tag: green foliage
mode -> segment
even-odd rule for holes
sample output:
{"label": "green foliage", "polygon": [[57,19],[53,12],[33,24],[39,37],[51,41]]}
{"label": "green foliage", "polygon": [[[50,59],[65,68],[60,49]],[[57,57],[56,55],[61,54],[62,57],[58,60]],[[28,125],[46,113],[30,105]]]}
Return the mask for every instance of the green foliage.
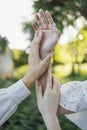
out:
{"label": "green foliage", "polygon": [[[74,1],[70,0],[37,0],[39,1],[34,1],[33,5],[34,11],[34,13],[38,12],[38,11],[41,7],[44,10],[49,10],[52,15],[53,18],[57,26],[60,31],[61,33],[64,27],[65,26],[69,25],[73,25],[74,21],[80,16],[82,15],[83,16],[86,18],[87,18],[87,0],[72,0]],[[33,34],[32,27],[30,25],[32,21],[31,22],[27,22],[27,21],[23,23],[24,32],[28,32],[28,33],[30,32],[30,39],[32,39]],[[30,31],[29,30],[30,28]]]}
{"label": "green foliage", "polygon": [[73,63],[71,62],[78,63],[82,63],[86,55],[87,51],[86,47],[87,49],[87,28],[85,25],[85,27],[81,29],[76,37],[73,42],[63,45],[59,44],[56,45],[54,49],[54,62],[62,63],[66,63],[68,62]]}
{"label": "green foliage", "polygon": [[4,53],[5,52],[7,47],[8,47],[8,41],[6,37],[1,37],[0,35],[0,53]]}
{"label": "green foliage", "polygon": [[15,67],[17,67],[28,63],[28,56],[25,52],[24,50],[12,50],[14,63],[15,63]]}
{"label": "green foliage", "polygon": [[13,73],[13,77],[16,78],[21,78],[26,74],[28,69],[28,65],[22,65],[22,66],[15,69]]}
{"label": "green foliage", "polygon": [[[18,108],[14,115],[9,119],[5,125],[6,125],[4,130],[46,130],[46,128],[41,115],[40,114],[37,107],[36,97],[35,90],[35,85],[33,85],[30,91],[33,93],[21,103]],[[80,70],[81,68],[81,74],[80,76],[78,72],[78,74],[73,76],[69,76],[69,75],[68,71],[70,71],[69,65],[67,66],[66,64],[66,67],[62,65],[63,66],[59,65],[61,66],[54,66],[57,67],[57,70],[54,70],[58,73],[57,76],[56,75],[54,71],[55,76],[62,82],[60,83],[62,83],[73,80],[79,80],[81,81],[87,79],[87,74],[86,67],[87,69],[87,64],[82,64]],[[58,117],[59,119],[62,130],[80,130],[79,128],[67,119],[62,115]],[[13,83],[15,82],[15,78],[13,81],[13,79],[8,80],[6,79],[0,79],[0,87],[3,88],[3,87],[7,87]],[[16,70],[17,71],[19,71],[19,69],[20,69],[20,75],[18,75],[19,77],[15,77],[19,79],[19,78],[23,73],[21,75],[21,72],[24,70],[21,70],[23,68],[22,67]],[[59,76],[61,75],[59,74],[63,74],[60,78]],[[64,71],[67,70],[67,72]],[[60,73],[58,72],[59,70],[60,72]],[[66,73],[67,73],[68,73],[67,76]],[[64,76],[65,73],[66,76]]]}
{"label": "green foliage", "polygon": [[57,78],[62,79],[62,80],[67,79],[66,77],[68,77],[68,81],[70,76],[70,78],[75,78],[72,80],[76,80],[74,79],[78,77],[80,78],[77,80],[82,80],[87,79],[87,71],[86,66],[87,68],[87,63],[82,64],[81,63],[79,67],[79,65],[75,63],[74,67],[75,75],[71,75],[72,71],[72,64],[67,64],[63,65],[63,64],[53,66],[52,71]]}
{"label": "green foliage", "polygon": [[75,64],[79,64],[78,65],[79,68],[81,63],[82,65],[83,61],[85,64],[87,61],[87,26],[86,26],[82,28],[81,28],[78,34],[74,40],[75,41],[73,41],[70,43],[64,44],[66,45],[57,44],[54,49],[53,64],[54,66],[60,64],[64,64],[71,63],[72,65],[72,73],[70,74],[74,74],[75,72]]}
{"label": "green foliage", "polygon": [[54,64],[55,66],[55,62],[56,63],[64,64],[71,61],[71,57],[67,50],[68,50],[68,48],[69,44],[65,45],[63,45],[57,44],[54,49],[54,57],[53,55]]}
{"label": "green foliage", "polygon": [[[70,24],[80,15],[82,15],[86,17],[87,18],[86,8],[87,2],[86,0],[78,0],[80,1],[76,0],[71,1],[73,0],[54,0],[56,1],[52,0],[37,0],[39,1],[35,1],[33,6],[35,10],[36,13],[41,7],[43,10],[49,10],[52,14],[54,18],[55,21],[60,25],[61,25],[62,21],[66,21],[69,25]],[[84,13],[83,11],[84,9]],[[60,26],[59,27],[60,29]]]}
{"label": "green foliage", "polygon": [[28,39],[32,41],[34,36],[34,31],[31,25],[32,25],[32,22],[31,22],[25,21],[27,22],[22,23],[24,33],[26,33],[30,34],[30,37]]}
{"label": "green foliage", "polygon": [[63,116],[59,116],[60,123],[61,127],[61,130],[79,130],[81,129],[76,126],[66,118]]}
{"label": "green foliage", "polygon": [[[85,0],[81,1],[83,0],[66,0],[59,1],[61,0],[50,0],[52,1],[46,0],[39,0],[34,2],[33,7],[36,14],[41,7],[44,10],[49,10],[53,17],[54,21],[55,21],[57,26],[61,33],[64,27],[65,26],[72,25],[76,18],[77,18],[82,15],[86,17],[84,18],[87,18],[87,15],[85,15],[86,11],[85,13],[86,9],[87,1]],[[67,43],[66,45],[59,45],[57,44],[54,50],[53,62],[53,65],[61,64],[72,63],[72,71],[71,75],[75,74],[75,63],[77,63],[79,67],[82,62],[87,62],[87,30],[87,26],[85,26],[85,27],[81,29],[76,37],[71,43]],[[31,34],[31,39],[33,38],[33,34],[32,27],[30,27],[30,23],[26,22],[23,25],[25,33],[26,32],[27,32]],[[29,27],[30,29],[30,30],[32,33],[29,32]]]}
{"label": "green foliage", "polygon": [[1,78],[0,76],[0,88],[5,88],[12,84],[12,81],[8,80],[9,79]]}
{"label": "green foliage", "polygon": [[[86,18],[87,18],[86,8],[87,6],[87,0],[69,0],[38,0],[39,1],[34,1],[33,7],[34,9],[34,13],[38,12],[41,7],[44,10],[49,10],[53,17],[54,21],[55,21],[57,26],[61,33],[63,29],[66,26],[73,24],[76,19],[77,18],[82,15],[83,16]],[[87,62],[87,30],[87,26],[85,26],[85,27],[81,29],[75,39],[70,43],[65,44],[67,45],[56,45],[55,50],[54,48],[53,65],[61,64],[72,63],[72,74],[76,73],[75,72],[74,67],[75,69],[75,63],[78,63],[78,67],[82,62]],[[30,22],[24,22],[23,25],[24,31],[30,33],[31,35],[31,39],[33,38],[33,34],[32,27],[30,27]],[[31,33],[29,31],[30,28]]]}

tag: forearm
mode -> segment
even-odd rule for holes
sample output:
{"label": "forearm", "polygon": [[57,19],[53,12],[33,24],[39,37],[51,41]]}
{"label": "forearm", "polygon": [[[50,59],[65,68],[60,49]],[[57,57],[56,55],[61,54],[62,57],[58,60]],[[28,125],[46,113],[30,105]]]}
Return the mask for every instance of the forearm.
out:
{"label": "forearm", "polygon": [[33,84],[35,82],[33,78],[33,77],[34,76],[29,73],[27,74],[23,77],[23,81],[27,88],[30,89],[30,88]]}
{"label": "forearm", "polygon": [[64,108],[62,106],[58,105],[58,108],[57,115],[61,115],[74,113],[74,112]]}
{"label": "forearm", "polygon": [[45,124],[47,128],[47,130],[61,130],[57,116],[51,113],[52,114],[49,114],[43,115],[43,117]]}

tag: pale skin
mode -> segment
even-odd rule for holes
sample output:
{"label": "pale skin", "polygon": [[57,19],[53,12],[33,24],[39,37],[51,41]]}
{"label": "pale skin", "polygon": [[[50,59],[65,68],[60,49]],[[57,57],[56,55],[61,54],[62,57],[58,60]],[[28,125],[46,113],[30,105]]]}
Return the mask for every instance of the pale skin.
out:
{"label": "pale skin", "polygon": [[[38,24],[38,26],[34,24],[32,24],[33,27],[35,31],[39,30],[43,30],[41,31],[45,30],[44,35],[44,40],[46,36],[47,38],[47,36],[49,33],[50,32],[47,33],[48,30],[50,30],[54,32],[54,31],[58,34],[58,30],[56,28],[55,30],[52,28],[52,26],[54,22],[52,18],[49,13],[48,11],[46,14],[47,17],[45,17],[45,15],[43,11],[41,10],[39,10],[39,12],[36,16],[36,21]],[[47,69],[44,74],[40,77],[40,81],[43,86],[43,92],[45,89],[47,77]],[[41,52],[41,58],[43,59],[44,58]],[[46,55],[44,56],[46,56],[48,52],[46,51],[45,50]],[[41,43],[41,47],[43,44],[44,43]],[[42,51],[41,48],[40,50]],[[52,36],[52,33],[51,34]]]}
{"label": "pale skin", "polygon": [[57,116],[57,111],[59,99],[59,95],[60,83],[59,85],[56,79],[57,78],[53,78],[55,77],[51,75],[51,72],[49,68],[48,73],[48,75],[46,88],[43,96],[42,86],[39,80],[37,81],[36,86],[36,93],[38,108],[42,116],[44,121],[47,128],[47,130],[61,130]]}
{"label": "pale skin", "polygon": [[32,44],[29,57],[28,59],[29,69],[27,73],[23,78],[23,81],[27,88],[29,89],[32,85],[43,73],[46,69],[48,65],[50,62],[51,58],[53,54],[51,51],[46,57],[44,57],[46,58],[42,60],[39,56],[39,51],[40,43],[43,37],[43,34],[41,30],[39,30],[35,33],[34,40],[33,39]]}
{"label": "pale skin", "polygon": [[[45,12],[41,9],[40,9],[38,14],[36,16],[36,22],[38,23],[38,27],[36,24],[32,24],[33,27],[35,31],[39,30],[43,30],[47,31],[51,29],[52,31],[52,28],[51,28],[54,23],[53,19],[50,13],[47,11],[44,13]],[[40,76],[40,81],[43,87],[43,91],[44,93],[45,89],[47,81],[47,69],[41,77]],[[59,105],[59,107],[57,112],[58,116],[60,114],[69,114],[73,112],[66,109]],[[45,34],[46,36],[46,33]],[[61,94],[60,95],[61,97]]]}

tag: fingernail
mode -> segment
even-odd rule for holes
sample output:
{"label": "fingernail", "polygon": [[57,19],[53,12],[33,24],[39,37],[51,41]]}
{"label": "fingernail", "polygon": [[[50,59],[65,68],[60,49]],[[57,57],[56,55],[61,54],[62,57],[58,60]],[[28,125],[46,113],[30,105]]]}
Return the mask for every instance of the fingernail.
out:
{"label": "fingernail", "polygon": [[36,29],[35,33],[39,32],[37,31]]}
{"label": "fingernail", "polygon": [[45,13],[49,13],[48,9],[47,11],[46,9]]}
{"label": "fingernail", "polygon": [[44,11],[47,12],[48,12],[48,10]]}
{"label": "fingernail", "polygon": [[40,15],[38,12],[37,16],[39,17]]}
{"label": "fingernail", "polygon": [[41,8],[39,11],[43,11]]}

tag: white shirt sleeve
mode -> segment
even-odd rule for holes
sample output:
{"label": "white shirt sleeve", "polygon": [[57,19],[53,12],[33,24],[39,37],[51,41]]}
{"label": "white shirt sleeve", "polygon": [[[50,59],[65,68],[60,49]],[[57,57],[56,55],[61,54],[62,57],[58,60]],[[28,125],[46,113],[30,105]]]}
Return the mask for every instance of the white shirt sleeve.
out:
{"label": "white shirt sleeve", "polygon": [[22,79],[20,80],[11,86],[7,88],[1,89],[0,90],[0,126],[11,117],[16,110],[18,106],[19,103],[20,105],[20,102],[24,100],[27,96],[29,96],[31,92],[29,91],[23,82]]}
{"label": "white shirt sleeve", "polygon": [[63,86],[62,84],[61,90],[60,105],[64,108],[68,110],[70,110],[75,112],[77,113],[69,114],[65,115],[65,116],[80,128],[82,129],[80,130],[87,130],[87,80],[81,82],[79,81],[74,81],[66,83]]}
{"label": "white shirt sleeve", "polygon": [[82,112],[72,113],[74,114],[69,114],[65,115],[66,117],[76,125],[82,130],[87,130],[87,111],[80,111]]}
{"label": "white shirt sleeve", "polygon": [[83,86],[81,81],[73,81],[63,84],[60,91],[61,91],[60,102],[59,104],[64,108],[71,111],[77,112],[87,110],[87,107],[83,107],[81,106],[85,105],[84,95],[82,89],[84,86]]}

